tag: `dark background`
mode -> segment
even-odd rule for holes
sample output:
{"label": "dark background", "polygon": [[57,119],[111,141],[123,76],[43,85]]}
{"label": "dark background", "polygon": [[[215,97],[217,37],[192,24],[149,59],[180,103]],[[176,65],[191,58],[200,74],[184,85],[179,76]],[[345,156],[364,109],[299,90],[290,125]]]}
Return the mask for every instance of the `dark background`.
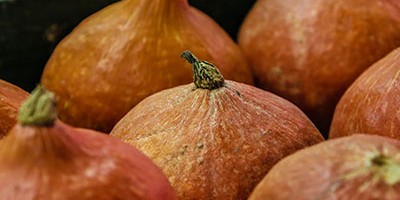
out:
{"label": "dark background", "polygon": [[[85,18],[95,12],[112,3],[117,2],[116,0],[0,0],[0,78],[16,85],[30,92],[39,81],[43,68],[57,43]],[[236,41],[237,32],[244,18],[256,0],[189,0],[190,4],[206,13],[216,21]]]}

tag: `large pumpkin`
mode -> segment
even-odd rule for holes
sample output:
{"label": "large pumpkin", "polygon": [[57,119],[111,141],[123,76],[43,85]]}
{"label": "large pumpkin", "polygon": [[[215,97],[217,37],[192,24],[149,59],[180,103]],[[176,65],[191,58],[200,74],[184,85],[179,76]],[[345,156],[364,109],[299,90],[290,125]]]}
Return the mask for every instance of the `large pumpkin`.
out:
{"label": "large pumpkin", "polygon": [[396,0],[264,0],[258,0],[249,13],[241,27],[238,39],[239,45],[244,51],[256,76],[256,85],[281,96],[293,102],[305,112],[321,131],[326,136],[335,106],[342,94],[359,75],[372,64],[400,45],[400,1]]}
{"label": "large pumpkin", "polygon": [[0,142],[0,200],[113,200],[176,200],[175,194],[170,184],[163,173],[151,160],[136,149],[115,138],[93,130],[76,128],[64,123],[56,118],[54,95],[39,85],[21,107],[18,117],[18,122]]}
{"label": "large pumpkin", "polygon": [[240,82],[253,83],[252,75],[245,59],[238,47],[229,36],[210,18],[198,10],[189,6],[186,0],[124,0],[111,5],[94,14],[86,19],[69,34],[56,48],[44,69],[41,81],[44,86],[57,95],[59,104],[58,109],[59,117],[66,122],[76,126],[90,128],[108,133],[118,120],[131,108],[146,97],[160,90],[191,82],[191,70],[189,65],[179,60],[179,54],[184,50],[190,47],[196,53],[218,64],[226,77]]}
{"label": "large pumpkin", "polygon": [[17,86],[13,84],[6,81],[0,79],[0,138],[1,138],[6,135],[11,128],[15,125],[17,121],[16,118],[18,111],[19,108],[23,101],[29,94],[29,93]]}
{"label": "large pumpkin", "polygon": [[365,133],[381,135],[390,137],[400,139],[400,47],[376,63],[363,73],[360,76],[348,89],[342,97],[336,107],[331,126],[329,137],[332,138],[358,133]]}
{"label": "large pumpkin", "polygon": [[302,148],[321,142],[323,138],[316,128],[301,110],[286,100],[275,95],[252,86],[224,79],[214,65],[204,61],[200,61],[190,53],[186,51],[183,56],[193,64],[194,76],[194,83],[180,86],[159,92],[145,99],[126,114],[116,125],[110,134],[125,141],[142,151],[155,161],[163,170],[177,192],[178,199],[246,199],[252,189],[274,164],[284,157]]}

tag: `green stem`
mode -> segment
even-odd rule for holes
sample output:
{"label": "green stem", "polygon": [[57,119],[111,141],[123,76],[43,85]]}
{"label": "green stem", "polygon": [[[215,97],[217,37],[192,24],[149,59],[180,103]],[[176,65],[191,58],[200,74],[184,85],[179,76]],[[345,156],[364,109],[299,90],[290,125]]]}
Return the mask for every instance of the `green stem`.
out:
{"label": "green stem", "polygon": [[224,86],[224,79],[222,75],[216,67],[216,66],[208,62],[197,59],[190,51],[186,50],[181,55],[181,57],[185,58],[188,62],[192,64],[193,68],[194,78],[194,83],[197,88],[207,89],[211,90],[220,88]]}
{"label": "green stem", "polygon": [[378,176],[382,177],[385,182],[389,185],[393,185],[400,182],[400,165],[397,163],[392,159],[383,155],[379,155],[375,157],[371,160],[371,162],[373,167],[376,167],[378,175]]}
{"label": "green stem", "polygon": [[23,125],[42,126],[51,126],[54,122],[56,118],[56,112],[55,99],[54,94],[46,90],[39,84],[32,92],[28,98],[22,105],[19,111],[18,118],[18,122]]}

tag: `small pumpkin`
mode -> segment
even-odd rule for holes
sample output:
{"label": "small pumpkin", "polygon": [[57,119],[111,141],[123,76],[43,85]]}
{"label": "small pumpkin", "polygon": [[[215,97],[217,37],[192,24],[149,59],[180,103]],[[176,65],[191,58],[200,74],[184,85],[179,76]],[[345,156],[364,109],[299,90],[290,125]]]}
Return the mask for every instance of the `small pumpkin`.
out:
{"label": "small pumpkin", "polygon": [[332,139],[301,150],[283,159],[275,165],[257,186],[249,198],[249,200],[290,200],[294,199],[299,200],[321,199],[338,200],[389,200],[400,199],[400,142],[397,140],[381,136],[362,134],[349,136],[340,138]]}
{"label": "small pumpkin", "polygon": [[12,127],[16,124],[17,120],[16,119],[19,108],[24,100],[28,97],[29,93],[17,86],[9,82],[0,79],[0,138],[4,137]]}
{"label": "small pumpkin", "polygon": [[108,135],[88,129],[80,129],[69,126],[56,118],[54,95],[39,85],[22,106],[18,116],[18,122],[4,139],[0,141],[0,200],[41,200],[48,199],[71,200],[108,200],[112,199],[129,200],[157,200],[166,199],[171,200],[175,199],[175,194],[171,186],[163,173],[150,159],[134,148]]}
{"label": "small pumpkin", "polygon": [[250,69],[244,56],[238,47],[225,31],[209,17],[189,5],[187,0],[124,0],[113,4],[95,13],[83,21],[65,38],[58,44],[45,67],[41,80],[44,86],[56,94],[59,102],[58,111],[60,119],[74,126],[89,128],[108,133],[119,119],[134,106],[146,97],[158,91],[183,84],[190,83],[191,66],[181,62],[178,55],[187,48],[192,47],[193,51],[219,65],[222,72],[231,79],[251,84],[253,79]]}
{"label": "small pumpkin", "polygon": [[274,164],[284,157],[298,150],[317,143],[323,141],[323,137],[312,123],[301,110],[286,100],[268,92],[246,84],[224,79],[216,66],[208,62],[198,60],[190,51],[186,51],[181,55],[193,65],[194,83],[175,87],[161,91],[146,98],[126,114],[116,125],[109,134],[128,143],[142,151],[158,164],[166,175],[177,193],[178,199],[245,199],[254,187]]}
{"label": "small pumpkin", "polygon": [[381,58],[400,45],[400,0],[376,0],[372,1],[356,0],[257,0],[245,19],[240,29],[238,40],[239,45],[244,52],[254,72],[257,86],[286,98],[303,110],[325,136],[327,138],[335,106],[345,91],[358,76],[366,69]]}
{"label": "small pumpkin", "polygon": [[344,94],[337,105],[335,111],[330,130],[329,138],[334,138],[348,135],[356,133],[365,133],[381,135],[390,137],[400,139],[400,48],[398,48],[374,64],[357,78]]}

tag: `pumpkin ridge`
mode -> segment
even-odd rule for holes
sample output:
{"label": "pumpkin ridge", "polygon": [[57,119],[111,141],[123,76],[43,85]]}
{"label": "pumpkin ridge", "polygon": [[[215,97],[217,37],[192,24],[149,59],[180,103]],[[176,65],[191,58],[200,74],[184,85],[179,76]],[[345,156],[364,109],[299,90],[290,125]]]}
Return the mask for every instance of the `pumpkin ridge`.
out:
{"label": "pumpkin ridge", "polygon": [[[159,118],[161,114],[162,115],[167,112],[168,113],[179,108],[183,104],[187,104],[188,101],[192,101],[189,105],[198,104],[194,102],[200,101],[203,102],[198,105],[200,106],[208,104],[204,102],[210,101],[206,99],[208,99],[209,94],[196,95],[193,99],[193,95],[197,94],[192,92],[194,91],[190,91],[187,95],[183,96],[182,96],[180,92],[178,97],[178,95],[172,95],[174,96],[172,101],[173,101],[172,105],[168,107],[164,107],[162,111],[155,113],[157,114],[152,117]],[[148,139],[152,137],[157,137],[158,134],[162,133],[166,134],[164,133],[166,132],[159,130],[156,129],[152,131],[157,133],[156,135],[151,133],[147,135],[144,135],[140,137],[133,138],[132,136],[129,138],[123,138],[129,143],[136,143],[145,139]],[[181,122],[184,123],[188,120],[192,118],[199,118],[195,116],[191,117],[189,117],[184,121]],[[189,112],[191,113],[186,113],[186,115],[190,115],[194,114],[197,115],[197,113],[195,112]],[[204,93],[209,93],[209,90],[204,90]],[[198,108],[193,108],[193,110],[199,109],[200,107]],[[203,100],[199,100],[199,97],[203,98],[201,99]],[[188,87],[189,87],[193,84],[189,84]],[[142,125],[145,126],[149,126],[146,124]],[[175,101],[177,99],[180,101]],[[143,102],[146,103],[148,102]]]}
{"label": "pumpkin ridge", "polygon": [[[266,115],[271,116],[271,120],[275,121],[275,119],[280,118],[277,114],[270,112],[267,110],[258,105],[256,102],[252,101],[248,98],[245,98],[245,95],[242,94],[243,99],[242,97],[244,103],[248,105],[254,110],[260,111],[264,115]],[[268,104],[276,109],[282,110],[282,108],[278,106],[272,104]],[[233,90],[232,92],[234,92]],[[278,119],[277,121],[279,121]]]}
{"label": "pumpkin ridge", "polygon": [[[214,134],[214,132],[220,133],[215,130],[220,125],[225,123],[223,111],[224,109],[223,104],[231,105],[226,109],[231,109],[238,110],[234,108],[237,104],[232,104],[233,102],[230,96],[227,95],[227,92],[220,92],[223,87],[217,89],[211,90],[208,95],[210,104],[209,109],[210,116],[209,118],[210,134],[210,138],[207,143],[209,146],[210,151],[207,151],[205,155],[205,162],[210,170],[207,169],[208,177],[212,177],[207,181],[206,187],[212,189],[207,189],[208,191],[212,191],[211,197],[217,198],[215,191],[211,188],[220,188],[224,185],[219,185],[220,179],[223,178],[219,173],[218,167],[222,164],[218,162],[207,162],[207,160],[218,160],[218,158],[221,154],[225,155],[227,153],[222,153],[218,150],[224,149],[226,142],[225,137],[221,134]],[[232,102],[225,102],[221,105],[222,101],[221,95],[226,96],[223,100],[228,100]],[[223,113],[218,115],[214,113]],[[231,139],[227,142],[233,142]],[[222,142],[216,142],[220,140]],[[237,183],[236,185],[235,190],[237,187]],[[230,146],[230,144],[227,145]]]}

